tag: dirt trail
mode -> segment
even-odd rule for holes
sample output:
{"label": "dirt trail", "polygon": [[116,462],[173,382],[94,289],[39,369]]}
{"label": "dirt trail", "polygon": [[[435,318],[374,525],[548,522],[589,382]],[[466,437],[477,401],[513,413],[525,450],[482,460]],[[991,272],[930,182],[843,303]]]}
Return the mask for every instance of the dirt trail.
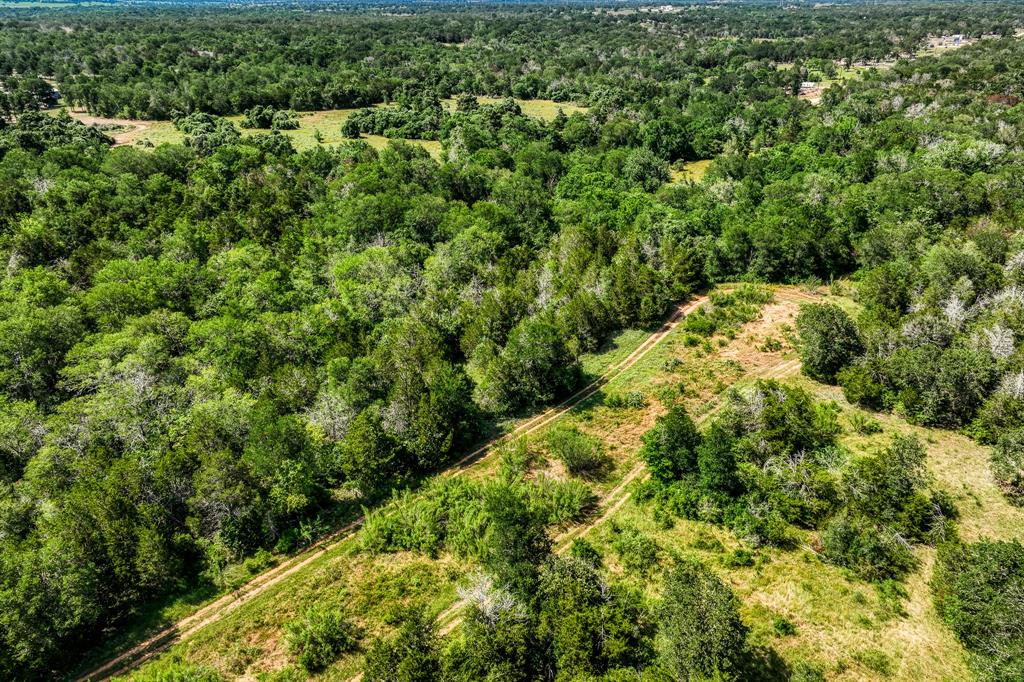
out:
{"label": "dirt trail", "polygon": [[[76,682],[105,679],[128,672],[162,652],[175,643],[187,638],[248,602],[291,575],[301,570],[341,542],[347,539],[362,525],[364,518],[360,518],[326,536],[303,552],[256,577],[240,588],[219,598],[187,617],[164,629],[78,678]],[[605,373],[561,403],[535,416],[504,435],[491,440],[454,463],[442,475],[457,475],[503,442],[532,433],[559,418],[581,402],[591,397],[618,375],[633,366],[664,340],[686,315],[708,300],[708,296],[701,296],[677,308],[666,322],[625,358],[608,369]]]}
{"label": "dirt trail", "polygon": [[[609,520],[631,498],[631,492],[628,488],[631,483],[639,478],[646,478],[647,474],[644,462],[640,460],[615,487],[600,500],[598,507],[605,509],[600,515],[590,522],[567,529],[554,538],[554,553],[561,554],[568,550],[573,539],[580,537]],[[765,365],[756,367],[753,371],[745,374],[740,380],[778,379],[797,373],[802,365],[799,358],[788,358],[783,357]],[[798,305],[802,303],[815,302],[819,300],[816,295],[796,290],[777,290],[775,294],[776,300],[770,305],[785,308],[794,314]],[[438,631],[441,636],[449,634],[463,621],[459,613],[466,605],[466,601],[460,599],[438,615],[437,620],[441,625]],[[713,409],[695,419],[698,424],[707,420],[722,409],[726,403],[720,401]],[[363,676],[359,675],[348,682],[359,682]]]}
{"label": "dirt trail", "polygon": [[154,125],[157,121],[136,119],[123,119],[93,116],[85,112],[67,109],[68,115],[86,125],[116,125],[123,126],[127,129],[119,132],[107,133],[114,140],[116,146],[130,144],[136,140],[140,134]]}

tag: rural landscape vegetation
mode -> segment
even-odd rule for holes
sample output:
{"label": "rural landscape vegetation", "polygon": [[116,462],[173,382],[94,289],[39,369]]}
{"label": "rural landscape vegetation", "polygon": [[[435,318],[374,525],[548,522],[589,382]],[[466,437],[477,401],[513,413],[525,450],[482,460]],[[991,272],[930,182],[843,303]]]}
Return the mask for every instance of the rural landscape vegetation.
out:
{"label": "rural landscape vegetation", "polygon": [[1018,0],[710,2],[292,2],[0,0],[0,405],[0,680],[454,682],[1024,681],[1024,13]]}

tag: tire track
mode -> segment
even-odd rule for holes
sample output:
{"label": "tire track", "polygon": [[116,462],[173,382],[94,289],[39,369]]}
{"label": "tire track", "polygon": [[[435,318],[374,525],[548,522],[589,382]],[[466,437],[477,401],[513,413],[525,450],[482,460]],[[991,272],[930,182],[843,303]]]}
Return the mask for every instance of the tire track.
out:
{"label": "tire track", "polygon": [[[633,494],[626,488],[638,478],[645,479],[647,475],[645,464],[641,459],[626,475],[599,503],[599,508],[603,507],[604,511],[593,521],[567,529],[555,537],[553,544],[555,554],[563,554],[571,545],[571,541],[586,534],[606,522],[626,504]],[[777,379],[792,375],[800,369],[801,363],[800,358],[783,358],[742,377],[737,383],[753,380]],[[439,614],[436,619],[441,625],[438,632],[441,637],[449,634],[463,621],[459,613],[468,603],[464,600],[460,599]],[[776,298],[782,302],[795,304],[818,301],[817,297],[812,294],[796,291],[776,291]],[[694,420],[700,425],[722,410],[727,403],[719,401],[712,409]],[[360,682],[362,675],[360,674],[348,682]]]}
{"label": "tire track", "polygon": [[[299,554],[259,575],[241,587],[217,599],[174,624],[163,629],[127,650],[77,678],[76,682],[107,679],[130,671],[166,650],[172,645],[189,637],[257,597],[267,590],[310,564],[341,542],[351,537],[361,526],[366,518],[361,517],[325,536]],[[677,307],[668,320],[625,358],[608,369],[596,379],[557,405],[524,422],[511,431],[487,442],[452,464],[440,474],[450,476],[456,475],[503,443],[533,433],[564,415],[577,405],[595,394],[617,376],[637,363],[666,338],[688,314],[707,301],[708,297],[704,295]]]}

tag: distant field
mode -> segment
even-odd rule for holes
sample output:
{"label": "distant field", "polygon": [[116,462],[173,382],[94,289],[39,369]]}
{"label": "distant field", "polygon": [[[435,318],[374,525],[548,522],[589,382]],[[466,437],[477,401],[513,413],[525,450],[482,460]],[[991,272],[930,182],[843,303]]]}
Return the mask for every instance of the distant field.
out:
{"label": "distant field", "polygon": [[[556,102],[552,100],[538,99],[530,100],[516,99],[524,114],[547,121],[553,120],[561,109],[567,116],[576,113],[585,113],[589,108],[571,103],[561,102]],[[484,97],[477,97],[478,101],[482,104],[493,104],[503,102],[504,98]],[[441,101],[448,108],[452,110],[455,106],[455,98],[449,98]]]}
{"label": "distant field", "polygon": [[713,159],[704,159],[685,163],[681,169],[674,169],[670,171],[672,182],[679,182],[687,180],[698,182],[703,178],[712,163]]}
{"label": "distant field", "polygon": [[[109,132],[118,145],[149,144],[156,146],[167,143],[181,143],[183,136],[170,121],[159,121],[95,117],[84,112],[70,111],[71,116],[88,124],[107,124],[123,126],[123,130]],[[341,133],[342,123],[357,109],[338,109],[312,112],[299,112],[300,128],[283,132],[299,151],[314,147],[317,143],[316,136],[318,131],[323,145],[339,144],[347,140]],[[516,100],[526,115],[548,121],[554,119],[560,109],[568,115],[578,112],[585,112],[586,108],[569,103],[560,103],[549,100]],[[441,154],[441,145],[439,141],[410,139],[406,141],[423,146],[436,160]],[[389,138],[377,135],[363,135],[362,139],[376,149],[383,149],[390,142]],[[479,97],[481,103],[490,104],[503,101],[499,98]],[[241,125],[244,115],[225,117],[237,125]],[[243,135],[268,133],[268,130],[252,130],[242,129]],[[450,109],[455,106],[455,99],[449,99],[442,102]],[[11,5],[0,0],[0,8]],[[23,3],[27,6],[34,3]]]}

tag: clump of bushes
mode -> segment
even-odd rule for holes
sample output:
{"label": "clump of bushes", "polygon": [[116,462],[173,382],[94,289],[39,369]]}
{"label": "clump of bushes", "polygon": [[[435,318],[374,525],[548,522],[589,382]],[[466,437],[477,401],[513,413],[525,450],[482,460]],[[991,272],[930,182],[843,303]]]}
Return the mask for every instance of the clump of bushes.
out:
{"label": "clump of bushes", "polygon": [[724,333],[756,318],[760,307],[770,302],[775,297],[767,287],[749,284],[745,284],[730,291],[713,291],[709,296],[709,303],[701,307],[686,317],[682,326],[685,331],[699,336],[710,337],[717,333]]}
{"label": "clump of bushes", "polygon": [[599,477],[605,474],[611,466],[611,460],[605,452],[602,442],[598,439],[583,433],[576,426],[558,426],[549,431],[546,437],[546,444],[552,455],[563,463],[571,474],[586,477]]}
{"label": "clump of bushes", "polygon": [[628,569],[642,573],[646,573],[657,564],[661,550],[657,542],[645,534],[634,528],[613,528],[616,537],[611,545],[624,566]]}
{"label": "clump of bushes", "polygon": [[588,486],[580,481],[559,481],[542,476],[531,482],[523,481],[521,473],[490,482],[471,481],[461,477],[445,477],[431,482],[425,490],[415,494],[407,491],[395,497],[390,504],[367,513],[360,537],[360,546],[363,551],[373,552],[418,551],[435,557],[443,548],[461,556],[479,558],[484,551],[487,534],[492,522],[485,503],[489,496],[498,486],[509,486],[527,500],[530,510],[550,526],[581,520],[594,505],[594,497]]}
{"label": "clump of bushes", "polygon": [[928,479],[925,468],[925,450],[918,440],[909,437],[894,436],[889,446],[881,453],[854,461],[844,476],[843,512],[832,519],[824,533],[825,556],[835,563],[850,569],[864,579],[875,581],[903,578],[916,564],[911,549],[911,543],[920,542],[932,543],[943,540],[951,531],[950,524],[956,516],[956,509],[945,496],[927,489]]}
{"label": "clump of bushes", "polygon": [[849,416],[850,425],[854,432],[860,435],[872,435],[883,432],[882,423],[877,419],[859,412],[854,412]]}
{"label": "clump of bushes", "polygon": [[613,393],[605,396],[603,402],[606,407],[613,409],[624,409],[622,408],[637,409],[642,408],[646,406],[648,401],[644,393],[637,391],[631,391],[623,393]]}
{"label": "clump of bushes", "polygon": [[1024,505],[1024,430],[1013,430],[1002,435],[992,451],[991,458],[993,475],[1009,501],[1018,505]]}
{"label": "clump of bushes", "polygon": [[982,679],[997,680],[1024,680],[1024,632],[1021,628],[1021,615],[1024,609],[1024,546],[1018,542],[995,542],[983,541],[972,544],[949,543],[940,547],[931,585],[937,610],[971,655],[971,663]]}
{"label": "clump of bushes", "polygon": [[849,569],[865,580],[876,581],[903,577],[917,565],[909,544],[893,530],[880,528],[866,519],[842,513],[830,521],[824,532],[825,557],[831,562]]}
{"label": "clump of bushes", "polygon": [[742,391],[731,391],[724,411],[701,433],[682,407],[674,407],[645,435],[641,453],[652,473],[652,480],[639,489],[637,499],[655,502],[657,515],[671,514],[727,525],[749,545],[793,546],[797,537],[794,528],[823,529],[824,557],[872,582],[901,578],[915,566],[911,544],[940,542],[947,537],[957,510],[944,495],[929,490],[924,464],[925,450],[915,439],[895,437],[887,449],[878,455],[851,460],[835,440],[840,431],[836,405],[815,402],[806,391],[767,380]]}
{"label": "clump of bushes", "polygon": [[299,125],[298,118],[294,111],[278,110],[268,105],[261,106],[257,105],[247,110],[241,124],[241,128],[252,129],[271,129],[276,131],[297,129]]}
{"label": "clump of bushes", "polygon": [[302,616],[286,624],[286,640],[289,652],[307,672],[317,672],[324,669],[344,654],[352,651],[358,646],[358,630],[339,610],[316,606],[304,612]]}
{"label": "clump of bushes", "polygon": [[184,143],[203,156],[211,154],[218,148],[224,145],[236,144],[242,140],[239,132],[231,122],[225,118],[201,112],[195,112],[184,117],[178,118],[173,121],[174,126],[184,134]]}

